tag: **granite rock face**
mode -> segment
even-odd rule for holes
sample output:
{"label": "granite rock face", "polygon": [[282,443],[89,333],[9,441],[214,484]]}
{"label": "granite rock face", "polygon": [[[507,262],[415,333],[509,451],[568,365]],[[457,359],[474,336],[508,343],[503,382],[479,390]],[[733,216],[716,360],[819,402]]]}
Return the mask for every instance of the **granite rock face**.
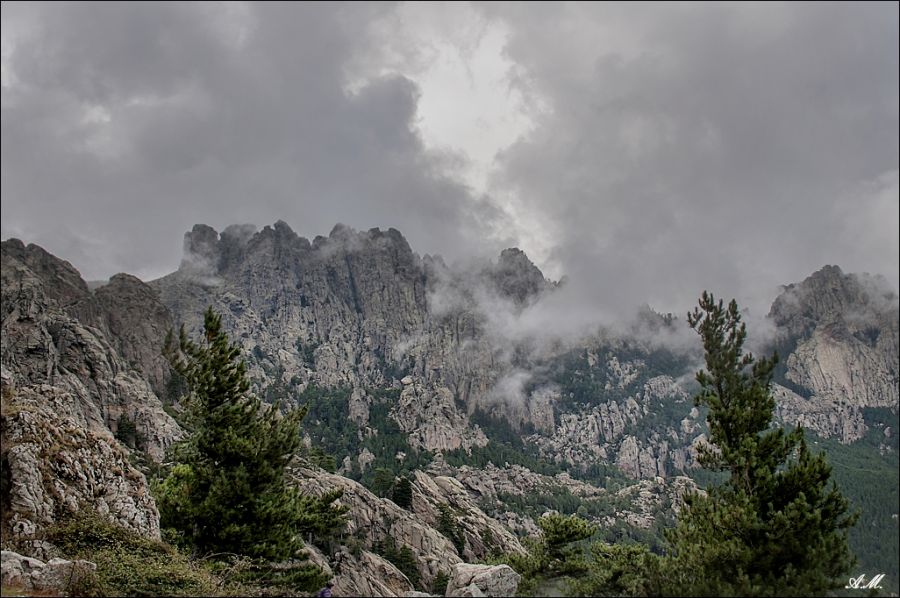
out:
{"label": "granite rock face", "polygon": [[414,448],[432,451],[448,451],[475,446],[485,446],[489,440],[477,426],[470,426],[467,417],[456,408],[451,391],[445,387],[429,388],[419,384],[409,384],[404,387],[398,403],[392,411],[392,415],[403,431],[408,433],[409,443]]}
{"label": "granite rock face", "polygon": [[[447,587],[446,596],[515,596],[521,576],[507,565],[499,565],[493,566],[462,563],[455,566]],[[470,589],[473,585],[477,590],[477,594]]]}
{"label": "granite rock face", "polygon": [[286,381],[295,376],[303,386],[311,381],[323,386],[362,386],[361,382],[384,383],[384,365],[402,366],[394,349],[400,340],[422,330],[426,308],[426,281],[421,261],[413,254],[402,235],[395,230],[358,233],[338,224],[328,238],[318,237],[312,242],[298,236],[281,221],[258,232],[231,226],[220,234],[201,224],[185,235],[185,257],[178,271],[151,283],[178,322],[184,322],[190,331],[199,331],[206,304],[216,306],[233,338],[256,357],[254,365],[260,368],[268,361],[283,368]]}
{"label": "granite rock face", "polygon": [[400,507],[391,501],[377,496],[360,484],[347,478],[315,469],[303,467],[296,469],[292,477],[294,483],[305,493],[320,496],[331,490],[342,489],[343,495],[338,502],[349,507],[349,521],[345,534],[359,538],[366,546],[372,547],[390,537],[398,547],[408,546],[416,558],[423,583],[429,585],[440,571],[449,572],[452,565],[462,561],[450,540],[429,525],[414,513]]}
{"label": "granite rock face", "polygon": [[526,550],[515,535],[508,529],[486,514],[476,504],[473,496],[457,478],[446,476],[432,476],[417,470],[412,481],[413,493],[412,510],[420,519],[433,528],[439,528],[440,507],[448,506],[464,538],[464,551],[458,555],[466,561],[475,561],[484,559],[501,547],[507,553],[525,554]]}
{"label": "granite rock face", "polygon": [[[158,516],[142,476],[128,465],[127,453],[115,436],[121,422],[134,421],[142,450],[158,461],[183,432],[161,406],[169,390],[169,369],[160,352],[167,331],[182,323],[193,338],[200,334],[203,310],[211,304],[221,315],[230,338],[241,346],[256,390],[278,386],[288,398],[313,386],[347,391],[346,415],[357,452],[343,457],[340,472],[368,472],[385,458],[375,443],[386,416],[412,450],[434,456],[427,470],[412,473],[412,508],[405,510],[347,478],[306,467],[294,470],[293,482],[311,494],[341,488],[352,519],[345,535],[355,540],[327,555],[311,548],[317,562],[335,574],[341,593],[386,596],[410,594],[413,584],[395,567],[374,552],[387,536],[414,552],[426,588],[438,574],[459,571],[456,595],[492,595],[513,576],[471,574],[463,562],[483,559],[499,546],[508,552],[525,552],[518,537],[540,534],[534,519],[508,510],[502,499],[552,492],[593,508],[595,523],[650,528],[664,510],[677,509],[694,484],[679,474],[695,466],[698,446],[706,442],[705,423],[681,384],[687,366],[653,344],[670,331],[675,319],[646,310],[629,340],[602,331],[577,341],[543,342],[517,319],[558,288],[518,249],[505,249],[496,261],[449,267],[438,257],[415,255],[398,230],[356,231],[341,225],[309,242],[281,222],[263,228],[232,226],[220,232],[201,224],[185,235],[185,254],[178,271],[148,284],[123,273],[91,291],[72,266],[35,246],[12,240],[3,243],[2,292],[3,460],[11,476],[11,498],[3,500],[4,528],[24,538],[71,510],[89,507],[149,537],[159,537]],[[781,385],[775,385],[779,418],[852,443],[866,434],[865,408],[898,408],[897,298],[871,277],[848,275],[830,266],[785,289],[770,311],[786,361]],[[613,493],[562,473],[544,476],[517,464],[450,467],[466,455],[483,459],[503,436],[547,462],[606,475],[607,465],[635,480]],[[460,535],[455,543],[437,529],[441,513],[451,513]]]}
{"label": "granite rock face", "polygon": [[[262,383],[275,380],[301,391],[311,384],[322,387],[344,386],[353,390],[351,419],[364,426],[368,416],[363,388],[401,387],[404,393],[392,415],[410,436],[411,445],[428,450],[450,450],[485,445],[485,436],[468,421],[472,409],[486,399],[505,368],[495,355],[496,348],[483,337],[484,318],[475,308],[470,291],[474,286],[514,309],[536,299],[552,287],[520,250],[506,250],[497,261],[460,280],[440,259],[415,255],[402,235],[394,229],[359,232],[338,224],[327,237],[316,237],[312,242],[296,235],[284,221],[258,231],[244,227],[228,227],[221,234],[202,224],[185,234],[185,256],[179,271],[150,283],[177,321],[185,323],[189,332],[199,333],[203,309],[212,304],[223,316],[223,322],[233,339],[243,346],[251,376]],[[546,428],[548,415],[546,408],[536,416]]]}
{"label": "granite rock face", "polygon": [[[524,554],[525,550],[515,535],[481,510],[459,481],[445,477],[433,477],[417,470],[412,481],[412,506],[410,510],[403,509],[390,500],[376,496],[357,482],[311,467],[297,467],[292,476],[293,482],[306,493],[319,496],[331,489],[342,489],[344,494],[338,501],[350,508],[349,512],[350,522],[344,534],[360,539],[369,550],[390,536],[398,547],[408,546],[416,557],[423,583],[428,587],[440,571],[449,574],[453,565],[468,560],[484,559],[495,546],[502,546],[509,552]],[[439,508],[442,504],[450,507],[465,538],[465,550],[461,556],[451,540],[437,530]],[[338,556],[332,566],[336,573],[340,573],[341,565],[348,557]],[[392,591],[402,595],[402,584],[393,584]],[[484,538],[491,538],[496,545],[487,545]]]}
{"label": "granite rock face", "polygon": [[844,274],[837,266],[826,266],[800,283],[786,287],[773,304],[769,314],[781,336],[781,342],[791,350],[785,357],[786,368],[785,377],[796,392],[780,392],[779,414],[787,423],[800,423],[824,436],[836,436],[846,443],[858,440],[868,429],[860,416],[862,409],[873,407],[897,409],[900,368],[898,361],[898,296],[889,289],[884,281],[869,275]]}
{"label": "granite rock face", "polygon": [[149,382],[155,394],[162,397],[170,376],[170,369],[162,351],[167,333],[175,327],[170,314],[153,289],[135,277],[127,274],[118,274],[109,279],[108,283],[95,290],[93,294],[102,315],[103,329],[120,356]]}
{"label": "granite rock face", "polygon": [[3,536],[28,542],[40,531],[66,515],[82,510],[97,512],[116,524],[157,540],[160,536],[159,516],[144,475],[130,464],[128,455],[107,429],[88,427],[78,398],[49,384],[16,389],[5,385],[2,418],[2,451],[3,467],[9,477],[9,493],[3,497]]}
{"label": "granite rock face", "polygon": [[161,351],[161,337],[171,321],[150,288],[132,277],[121,275],[93,294],[72,266],[34,245],[25,246],[15,239],[2,243],[2,364],[9,384],[21,390],[37,385],[50,385],[70,395],[83,414],[76,414],[92,432],[116,431],[121,417],[131,419],[142,439],[141,448],[155,459],[161,459],[166,448],[183,434],[177,424],[162,408],[162,404],[147,379],[163,385],[166,374],[160,360],[152,355]]}
{"label": "granite rock face", "polygon": [[[665,477],[695,466],[697,457],[693,444],[702,432],[702,422],[696,409],[688,411],[689,395],[669,376],[661,375],[649,379],[624,398],[607,400],[591,406],[576,406],[558,415],[558,422],[552,434],[542,433],[527,437],[550,459],[585,466],[598,462],[613,461],[625,473],[634,479],[651,479],[658,476]],[[687,415],[678,426],[671,425],[653,430],[646,438],[638,438],[630,431],[638,428],[646,416],[661,404],[682,405]],[[614,356],[607,365],[613,377],[617,375],[621,389],[629,388],[643,365],[632,362],[620,363]]]}
{"label": "granite rock face", "polygon": [[[103,514],[111,521],[152,538],[159,538],[158,514],[143,474],[130,465],[127,451],[113,435],[124,418],[134,423],[136,444],[154,459],[161,459],[167,446],[182,436],[182,430],[164,410],[148,379],[163,383],[165,373],[152,355],[160,333],[168,323],[164,309],[148,286],[123,274],[95,294],[91,292],[74,267],[38,247],[11,240],[2,243],[2,384],[3,402],[2,425],[4,471],[9,477],[10,494],[3,499],[3,533],[25,541],[65,514],[86,508]],[[35,553],[40,554],[42,547],[36,544]]]}
{"label": "granite rock face", "polygon": [[[260,384],[276,381],[300,391],[310,385],[349,387],[352,392],[350,418],[363,430],[368,423],[370,401],[364,389],[394,387],[403,391],[391,413],[416,449],[434,451],[468,450],[485,446],[489,436],[470,421],[478,409],[510,423],[516,429],[536,432],[528,437],[548,460],[584,466],[598,462],[613,462],[627,474],[640,479],[671,476],[696,466],[695,446],[704,431],[704,422],[686,412],[682,420],[644,434],[636,434],[662,402],[687,399],[669,375],[641,384],[649,367],[631,351],[587,349],[592,367],[605,367],[608,398],[563,408],[554,384],[523,386],[555,356],[536,352],[529,339],[509,330],[517,315],[555,289],[520,249],[505,249],[497,260],[463,268],[447,266],[440,258],[415,255],[398,230],[358,232],[338,224],[328,237],[300,238],[283,221],[261,230],[233,225],[220,233],[202,224],[185,234],[185,256],[178,271],[151,283],[175,319],[197,332],[202,311],[208,303],[224,313],[225,324],[250,357],[250,372]],[[785,357],[792,393],[780,393],[779,414],[786,423],[804,422],[818,432],[852,442],[865,432],[858,409],[897,406],[897,299],[884,292],[872,277],[848,275],[828,266],[800,284],[788,286],[772,306],[771,318],[791,346]],[[645,336],[659,336],[674,320],[645,309],[641,320]],[[815,401],[797,402],[800,387],[808,389]]]}
{"label": "granite rock face", "polygon": [[380,596],[384,597],[403,596],[413,590],[413,585],[405,575],[391,563],[382,557],[370,551],[362,550],[357,557],[348,551],[344,550],[336,554],[336,581],[333,589],[336,595],[347,596]]}

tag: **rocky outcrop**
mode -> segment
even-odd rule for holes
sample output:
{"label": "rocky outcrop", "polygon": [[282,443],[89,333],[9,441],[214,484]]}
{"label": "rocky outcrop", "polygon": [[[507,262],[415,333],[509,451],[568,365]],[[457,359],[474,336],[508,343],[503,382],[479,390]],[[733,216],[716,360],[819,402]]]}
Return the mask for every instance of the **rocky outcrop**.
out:
{"label": "rocky outcrop", "polygon": [[[92,432],[116,431],[121,418],[125,417],[135,424],[142,449],[157,460],[161,459],[166,448],[181,436],[181,429],[166,412],[144,375],[162,381],[159,361],[152,357],[157,338],[169,321],[162,316],[162,306],[147,296],[153,292],[135,278],[114,276],[114,282],[98,290],[101,300],[95,297],[73,267],[33,245],[25,246],[19,241],[11,240],[2,243],[2,333],[0,352],[7,382],[20,390],[32,386],[49,385],[70,396],[82,413],[73,415]],[[125,307],[119,314],[119,302]]]}
{"label": "rocky outcrop", "polygon": [[465,413],[460,413],[453,399],[451,391],[444,387],[430,388],[410,382],[404,386],[398,402],[392,411],[392,416],[399,424],[402,430],[408,434],[410,447],[432,451],[448,451],[462,448],[467,450],[473,446],[485,446],[489,440],[477,426],[471,427]]}
{"label": "rocky outcrop", "polygon": [[403,596],[414,590],[410,580],[391,563],[382,557],[372,552],[365,550],[360,551],[358,557],[348,550],[343,549],[335,555],[335,585],[333,589],[335,595],[344,596],[365,596],[382,597]]}
{"label": "rocky outcrop", "polygon": [[464,466],[445,472],[452,475],[453,482],[462,485],[472,498],[479,499],[479,504],[492,505],[488,510],[493,520],[514,531],[521,536],[537,536],[541,533],[534,520],[508,511],[501,498],[505,496],[526,496],[569,493],[589,506],[604,505],[611,514],[606,516],[585,516],[601,526],[610,527],[621,521],[631,526],[646,529],[652,526],[658,517],[680,509],[686,494],[695,491],[697,487],[691,479],[685,476],[674,476],[667,479],[657,477],[626,486],[615,493],[571,477],[568,473],[561,473],[554,476],[545,476],[518,465],[500,468],[490,464],[481,469]]}
{"label": "rocky outcrop", "polygon": [[802,426],[806,429],[811,430],[824,437],[836,437],[845,445],[864,437],[868,428],[864,420],[861,409],[851,404],[846,400],[821,397],[804,397],[778,384],[772,384],[772,392],[776,399],[775,416],[787,425]]}
{"label": "rocky outcrop", "polygon": [[96,289],[93,294],[102,314],[104,329],[120,355],[148,381],[157,396],[163,396],[170,374],[170,368],[162,352],[167,333],[174,328],[170,313],[153,289],[135,277],[127,274],[117,274],[110,279],[108,283]]}
{"label": "rocky outcrop", "polygon": [[413,478],[413,493],[412,508],[415,514],[428,525],[435,528],[439,527],[440,510],[442,506],[448,507],[456,524],[463,535],[464,551],[459,556],[468,561],[482,560],[499,550],[507,553],[526,554],[525,550],[518,538],[505,527],[483,512],[474,502],[471,495],[460,481],[452,477],[444,476],[432,477],[420,471],[415,471]]}
{"label": "rocky outcrop", "polygon": [[[694,439],[701,433],[702,427],[698,410],[689,408],[687,393],[670,376],[659,375],[647,380],[630,396],[623,399],[609,400],[593,406],[576,406],[568,412],[559,415],[555,433],[548,435],[541,434],[529,436],[528,440],[538,446],[543,454],[557,461],[584,466],[599,462],[613,461],[628,476],[638,479],[651,479],[659,476],[664,477],[687,470],[695,465],[697,456],[692,446]],[[610,383],[622,391],[631,388],[646,365],[638,361],[620,362],[614,355],[607,363]],[[645,417],[667,403],[677,407],[686,414],[677,426],[669,424],[654,430],[645,430],[645,438],[638,438],[631,430],[646,428]]]}
{"label": "rocky outcrop", "polygon": [[[185,323],[189,332],[198,333],[204,308],[209,304],[223,314],[223,324],[249,357],[249,371],[260,386],[276,381],[301,390],[312,384],[324,387],[344,386],[354,389],[351,418],[362,426],[368,411],[361,389],[397,386],[408,375],[416,386],[403,392],[411,410],[397,408],[394,413],[415,446],[435,451],[469,447],[486,442],[467,421],[473,408],[488,397],[507,367],[496,359],[495,348],[483,335],[485,315],[479,311],[472,287],[508,303],[511,309],[529,303],[553,286],[519,249],[504,250],[498,261],[460,279],[438,258],[416,256],[400,233],[394,229],[359,232],[338,224],[327,237],[316,237],[312,242],[296,235],[284,221],[258,231],[244,227],[229,227],[220,234],[206,225],[198,225],[185,235],[185,256],[178,271],[151,283],[178,322]],[[536,417],[545,428],[552,414],[546,405],[537,405]]]}
{"label": "rocky outcrop", "polygon": [[[413,502],[409,512],[348,479],[313,469],[296,470],[295,484],[314,494],[341,487],[351,515],[348,546],[320,558],[340,579],[342,593],[401,596],[413,590],[407,578],[375,552],[378,543],[389,537],[413,550],[424,585],[465,560],[481,560],[499,546],[506,551],[524,551],[516,535],[538,534],[534,521],[501,500],[552,492],[585,506],[600,525],[627,524],[648,529],[664,510],[672,511],[691,485],[678,475],[696,464],[696,447],[706,442],[704,422],[677,381],[685,366],[649,346],[647,338],[671,333],[674,318],[646,312],[632,340],[601,334],[575,347],[535,342],[514,324],[554,287],[518,248],[504,251],[497,262],[449,268],[440,258],[416,255],[396,229],[358,232],[338,224],[327,238],[303,239],[282,222],[263,229],[236,225],[220,232],[201,224],[185,235],[185,256],[178,271],[149,284],[122,274],[91,290],[70,264],[15,240],[3,243],[2,360],[4,385],[16,399],[3,402],[4,471],[12,476],[10,500],[4,502],[4,525],[23,536],[75,508],[93,508],[146,535],[159,535],[151,499],[115,437],[119,423],[135,422],[141,447],[157,460],[182,433],[158,400],[168,381],[168,368],[159,352],[166,331],[180,322],[196,338],[208,304],[220,312],[230,337],[242,347],[254,385],[289,398],[313,386],[347,389],[348,403],[326,412],[346,414],[354,452],[342,459],[341,472],[365,472],[405,453],[384,454],[384,446],[435,454],[427,473],[412,474]],[[786,356],[783,386],[776,386],[779,418],[852,443],[866,432],[864,408],[897,406],[897,299],[866,277],[848,276],[831,266],[783,292],[771,310]],[[562,474],[545,477],[520,466],[449,467],[440,453],[484,456],[497,448],[488,441],[510,437],[547,460],[593,475],[610,464],[639,481],[613,493]],[[449,514],[459,535],[451,539],[435,529]],[[457,590],[474,595],[490,591],[468,581]],[[394,435],[379,448],[379,434]]]}
{"label": "rocky outcrop", "polygon": [[499,565],[493,566],[462,563],[455,566],[447,586],[446,596],[515,596],[521,576],[507,565]]}
{"label": "rocky outcrop", "polygon": [[78,588],[79,580],[92,575],[96,568],[96,564],[88,561],[80,560],[71,561],[58,558],[54,558],[45,563],[40,560],[23,556],[15,552],[4,550],[0,553],[0,581],[4,589],[4,594],[8,591],[17,591],[34,592],[38,595],[69,595],[72,590]]}
{"label": "rocky outcrop", "polygon": [[256,233],[241,227],[230,227],[220,234],[201,224],[185,235],[185,257],[178,271],[151,283],[177,320],[195,332],[200,329],[205,305],[213,305],[223,316],[223,321],[232,337],[244,346],[245,354],[253,355],[251,373],[261,377],[282,369],[285,382],[293,378],[301,387],[312,382],[322,386],[384,386],[386,366],[401,367],[395,347],[399,341],[422,330],[426,310],[425,277],[420,258],[413,254],[404,238],[396,230],[357,232],[338,224],[327,238],[318,236],[311,242],[296,235],[285,222],[279,222]]}
{"label": "rocky outcrop", "polygon": [[[160,537],[159,516],[144,475],[131,466],[127,454],[107,430],[86,425],[85,411],[78,398],[53,386],[43,385],[18,389],[4,385],[1,420],[3,469],[9,485],[3,496],[3,537],[28,542],[44,529],[66,515],[82,510],[97,512],[114,523],[156,540]],[[40,546],[35,545],[36,553],[40,553]]]}
{"label": "rocky outcrop", "polygon": [[398,547],[408,546],[414,554],[423,583],[429,586],[439,572],[449,572],[452,565],[462,561],[450,540],[429,525],[416,514],[398,506],[390,500],[380,498],[355,481],[316,469],[301,467],[294,469],[292,480],[305,493],[320,496],[331,490],[339,489],[344,492],[339,502],[349,507],[349,520],[345,533],[359,539],[370,550],[388,537],[392,538]]}
{"label": "rocky outcrop", "polygon": [[[515,535],[480,509],[462,484],[454,478],[439,476],[433,477],[419,471],[415,472],[412,481],[412,501],[410,510],[403,509],[390,500],[378,497],[361,485],[346,478],[303,466],[295,469],[292,478],[302,491],[319,496],[331,489],[344,490],[340,502],[349,507],[350,521],[344,535],[354,537],[362,542],[366,550],[371,551],[387,538],[392,538],[397,547],[408,546],[415,555],[424,586],[429,586],[439,572],[450,573],[452,566],[465,560],[480,560],[499,549],[509,553],[525,554],[525,550]],[[355,575],[369,571],[375,566],[373,558],[337,554],[331,561],[331,568],[339,575],[343,569],[356,571]],[[464,540],[464,550],[460,555],[451,540],[438,530],[441,505],[449,508]],[[402,583],[389,584],[392,591],[399,595],[403,593]],[[372,595],[354,580],[353,587],[366,595]],[[378,576],[382,582],[392,577]]]}
{"label": "rocky outcrop", "polygon": [[670,480],[665,480],[660,477],[650,480],[642,480],[638,483],[624,488],[616,492],[616,496],[629,505],[629,509],[622,509],[617,511],[614,516],[608,516],[600,522],[604,525],[609,527],[618,521],[623,521],[634,528],[649,529],[657,519],[660,512],[667,515],[679,513],[684,504],[685,496],[699,491],[697,485],[691,478],[684,476],[677,476]]}
{"label": "rocky outcrop", "polygon": [[519,496],[539,493],[549,488],[556,487],[566,489],[574,495],[586,498],[606,495],[607,491],[572,477],[565,472],[550,476],[539,474],[521,465],[510,465],[500,468],[489,462],[483,469],[466,466],[450,469],[444,473],[451,476],[462,484],[471,495],[477,498],[495,498],[503,494]]}
{"label": "rocky outcrop", "polygon": [[846,443],[860,439],[867,429],[860,410],[869,407],[885,407],[897,410],[900,367],[898,360],[898,297],[883,280],[867,275],[844,274],[837,266],[827,266],[800,283],[786,287],[772,305],[769,316],[778,328],[780,346],[789,353],[784,355],[786,384],[808,396],[807,401],[799,400],[797,393],[780,391],[780,413],[787,423],[799,423],[824,436],[836,436]]}
{"label": "rocky outcrop", "polygon": [[545,279],[541,271],[532,263],[524,252],[517,248],[510,248],[502,251],[496,264],[489,266],[486,270],[487,277],[493,282],[499,295],[512,299],[516,305],[523,306],[535,301],[545,292],[552,289],[554,285],[549,281]]}

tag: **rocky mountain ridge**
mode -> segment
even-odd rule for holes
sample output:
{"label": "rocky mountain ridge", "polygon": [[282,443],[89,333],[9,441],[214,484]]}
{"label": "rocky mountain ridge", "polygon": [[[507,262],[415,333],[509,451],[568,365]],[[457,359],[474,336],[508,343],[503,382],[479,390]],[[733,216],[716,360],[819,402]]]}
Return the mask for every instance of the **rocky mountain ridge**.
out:
{"label": "rocky mountain ridge", "polygon": [[[242,346],[256,390],[269,399],[320,400],[319,389],[345,389],[346,438],[340,472],[357,478],[386,463],[401,468],[415,452],[427,467],[411,473],[414,495],[411,511],[378,497],[356,481],[305,465],[297,470],[295,482],[313,494],[341,486],[353,520],[348,532],[362,548],[317,554],[320,562],[346,579],[346,591],[395,596],[412,589],[404,575],[373,550],[387,534],[413,549],[423,581],[490,553],[489,537],[509,551],[521,548],[519,538],[538,532],[528,497],[558,499],[607,528],[620,524],[648,530],[696,485],[683,475],[694,467],[697,446],[706,441],[704,415],[693,406],[681,382],[689,362],[675,353],[638,342],[597,337],[578,345],[535,350],[528,340],[497,337],[495,309],[511,320],[555,288],[519,249],[505,250],[498,259],[461,270],[436,257],[415,255],[397,230],[358,232],[338,224],[329,236],[307,241],[281,222],[259,231],[240,225],[218,232],[201,224],[185,235],[185,256],[177,272],[147,284],[124,273],[91,290],[72,266],[35,246],[12,240],[3,242],[2,290],[3,470],[9,481],[3,496],[3,533],[24,540],[68,511],[88,507],[153,538],[159,534],[158,517],[143,474],[128,462],[134,448],[158,461],[182,432],[173,418],[177,389],[160,351],[166,332],[181,322],[194,334],[207,304],[220,312],[231,337]],[[790,286],[774,301],[771,314],[786,360],[776,392],[781,419],[851,444],[872,431],[871,408],[897,412],[897,301],[873,279],[827,267],[800,284]],[[435,527],[439,504],[446,504],[456,515],[464,540],[462,554]],[[671,318],[648,314],[656,328],[674,325]],[[542,474],[525,467],[529,458],[553,471]],[[31,555],[46,559],[52,548],[36,544]],[[335,421],[310,422],[310,426],[335,426]],[[525,455],[521,461],[503,463],[514,454]]]}

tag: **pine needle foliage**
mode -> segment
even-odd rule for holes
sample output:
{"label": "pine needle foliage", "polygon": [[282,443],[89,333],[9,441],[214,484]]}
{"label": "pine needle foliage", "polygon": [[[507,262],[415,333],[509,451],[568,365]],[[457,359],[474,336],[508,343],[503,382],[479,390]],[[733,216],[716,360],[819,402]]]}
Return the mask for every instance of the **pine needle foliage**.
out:
{"label": "pine needle foliage", "polygon": [[[222,328],[221,317],[210,308],[204,313],[204,335],[199,343],[189,340],[182,325],[176,346],[170,333],[164,350],[173,367],[184,380],[189,393],[182,400],[190,433],[172,452],[176,464],[160,486],[158,503],[162,527],[174,530],[174,540],[201,555],[223,553],[244,555],[263,562],[295,559],[302,556],[303,536],[323,537],[344,526],[344,509],[330,505],[341,493],[333,492],[320,499],[304,495],[286,484],[286,468],[290,459],[301,450],[300,423],[306,411],[301,408],[282,413],[279,405],[266,406],[252,393],[239,347],[231,343]],[[310,567],[303,575],[311,585],[320,581],[315,569]]]}
{"label": "pine needle foliage", "polygon": [[812,454],[799,427],[789,431],[772,425],[775,402],[770,386],[778,356],[757,359],[743,348],[747,333],[735,300],[726,306],[704,291],[697,308],[687,316],[690,326],[701,335],[705,351],[706,370],[695,375],[701,389],[694,402],[709,407],[710,446],[701,451],[700,461],[706,468],[730,473],[728,480],[705,495],[693,495],[670,537],[672,561],[668,577],[673,592],[689,595],[819,595],[842,586],[854,560],[847,543],[847,532],[858,518],[831,478],[831,469],[823,453]]}
{"label": "pine needle foliage", "polygon": [[802,427],[788,431],[772,425],[775,402],[770,386],[778,356],[758,359],[743,350],[747,333],[735,300],[726,306],[705,291],[687,321],[703,340],[706,368],[695,375],[700,387],[694,404],[709,407],[710,444],[700,450],[700,463],[708,469],[728,473],[727,481],[703,494],[688,495],[675,528],[668,533],[666,555],[653,554],[646,546],[595,545],[587,574],[571,585],[574,595],[759,596],[817,596],[842,587],[855,560],[848,547],[847,534],[858,518],[831,478],[831,469],[823,453],[813,454],[805,442]]}

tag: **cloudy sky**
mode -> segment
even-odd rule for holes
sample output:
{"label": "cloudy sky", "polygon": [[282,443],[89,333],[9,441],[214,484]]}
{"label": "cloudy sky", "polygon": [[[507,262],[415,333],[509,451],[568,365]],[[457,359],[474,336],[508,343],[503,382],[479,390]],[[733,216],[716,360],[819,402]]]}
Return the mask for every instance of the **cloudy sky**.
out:
{"label": "cloudy sky", "polygon": [[880,274],[898,288],[898,3],[798,4],[493,4],[118,4],[2,3],[2,235],[36,243],[74,264],[88,280],[126,271],[147,279],[173,271],[180,261],[182,234],[198,221],[220,229],[234,223],[270,224],[282,218],[304,237],[327,234],[337,221],[359,229],[396,227],[418,253],[441,253],[448,261],[495,253],[510,245],[522,247],[549,276],[567,275],[579,309],[614,310],[619,306],[646,302],[660,310],[684,313],[704,288],[764,311],[781,284],[800,280],[825,264]]}

